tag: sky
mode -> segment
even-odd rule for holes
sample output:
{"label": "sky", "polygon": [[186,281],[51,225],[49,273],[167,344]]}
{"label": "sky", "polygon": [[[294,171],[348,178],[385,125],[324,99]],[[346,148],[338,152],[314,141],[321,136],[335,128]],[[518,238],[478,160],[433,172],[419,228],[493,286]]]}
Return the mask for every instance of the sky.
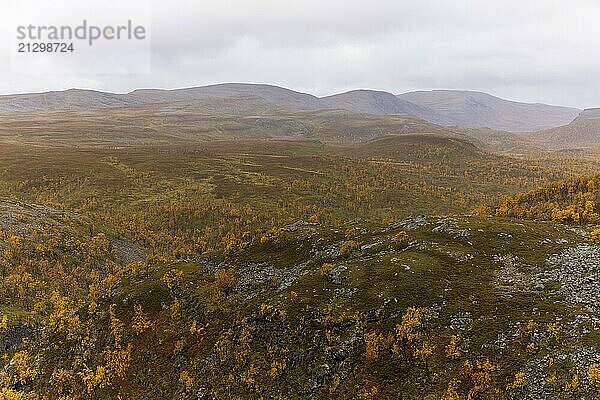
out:
{"label": "sky", "polygon": [[[45,0],[0,0],[0,94],[83,88],[124,93],[139,88],[177,88],[227,82],[268,83],[321,96],[359,88],[383,90],[395,93],[424,89],[464,89],[482,91],[512,100],[584,107],[600,106],[600,1],[590,0],[553,1],[549,0],[354,0],[87,0],[52,2]],[[64,20],[73,23],[84,18],[102,24],[117,24],[130,19],[147,27],[148,41],[118,47],[110,43],[99,44],[91,54],[82,46],[71,56],[15,58],[16,24],[54,24]]]}

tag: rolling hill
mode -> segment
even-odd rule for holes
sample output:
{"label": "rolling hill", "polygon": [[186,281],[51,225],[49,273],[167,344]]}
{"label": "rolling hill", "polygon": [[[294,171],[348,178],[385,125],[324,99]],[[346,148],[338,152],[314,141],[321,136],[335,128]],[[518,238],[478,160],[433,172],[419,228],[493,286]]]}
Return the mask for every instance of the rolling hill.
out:
{"label": "rolling hill", "polygon": [[[600,393],[591,372],[600,370],[598,303],[600,247],[590,234],[594,227],[568,225],[578,213],[596,223],[598,207],[589,193],[599,180],[570,180],[529,194],[514,195],[554,180],[597,168],[596,162],[496,155],[482,149],[503,148],[506,152],[531,143],[517,134],[489,129],[447,127],[396,112],[420,109],[385,92],[357,91],[322,99],[293,92],[239,85],[167,93],[153,90],[114,95],[83,91],[58,92],[55,104],[46,95],[13,102],[20,111],[0,113],[0,196],[0,233],[0,399],[245,399],[270,398],[339,399],[557,399],[569,388],[574,398],[596,399]],[[310,109],[319,103],[344,109]],[[479,216],[464,215],[478,208],[489,212]]]}
{"label": "rolling hill", "polygon": [[443,117],[439,115],[433,110],[426,107],[423,107],[397,97],[392,94],[387,92],[368,90],[356,90],[322,98],[319,101],[318,106],[322,108],[341,109],[352,111],[378,115],[401,114],[416,116],[429,122],[437,123],[446,122]]}
{"label": "rolling hill", "polygon": [[271,85],[245,84],[220,84],[201,87],[169,90],[151,89],[141,89],[125,94],[116,94],[87,90],[71,89],[66,91],[6,96],[0,96],[0,111],[11,112],[49,111],[87,111],[99,108],[120,107],[150,104],[160,104],[175,110],[192,110],[200,112],[208,112],[217,111],[222,113],[250,115],[267,111],[292,110],[341,110],[378,115],[401,114],[417,116],[430,121],[438,122],[443,119],[433,111],[399,98],[387,92],[368,90],[357,90],[321,98]]}
{"label": "rolling hill", "polygon": [[520,154],[536,152],[538,153],[547,151],[543,145],[532,140],[524,135],[510,132],[485,128],[473,128],[453,127],[453,130],[466,136],[481,149],[494,153],[505,153]]}
{"label": "rolling hill", "polygon": [[505,100],[485,93],[469,91],[447,90],[435,90],[431,91],[418,91],[402,94],[398,97],[425,108],[433,110],[447,120],[444,124],[447,124],[478,128],[483,127],[514,132],[522,132],[535,131],[568,124],[576,118],[580,110],[574,108],[554,106],[536,103],[535,104],[523,103]]}
{"label": "rolling hill", "polygon": [[287,111],[270,112],[259,115],[239,115],[221,114],[209,111],[199,112],[192,109],[173,108],[172,104],[146,104],[126,107],[103,108],[84,111],[49,111],[6,113],[0,119],[0,142],[60,146],[89,146],[160,145],[188,143],[219,139],[282,138],[306,138],[334,142],[352,142],[372,139],[378,136],[387,134],[430,133],[456,135],[449,129],[408,115],[374,115],[337,110]]}
{"label": "rolling hill", "polygon": [[200,111],[215,104],[227,102],[230,106],[220,109],[225,112],[238,108],[240,104],[246,104],[243,108],[249,112],[267,109],[274,110],[305,110],[336,109],[373,114],[407,114],[412,115],[433,113],[421,107],[395,97],[392,93],[364,90],[358,90],[322,98],[270,85],[246,84],[221,84],[208,86],[171,90],[149,89],[136,90],[126,94],[117,94],[86,90],[73,89],[57,92],[0,96],[0,112],[63,110],[79,111],[99,108],[129,106],[143,104],[165,104],[174,103],[180,106],[190,106]]}
{"label": "rolling hill", "polygon": [[580,113],[577,118],[570,123],[563,126],[529,134],[528,137],[532,140],[546,147],[556,149],[569,149],[597,147],[600,143],[600,109],[595,108],[593,109],[587,109]]}
{"label": "rolling hill", "polygon": [[187,144],[226,139],[307,139],[333,143],[352,143],[366,141],[388,135],[435,135],[472,142],[479,148],[489,152],[512,153],[523,153],[539,149],[528,139],[513,133],[486,129],[447,127],[435,124],[407,115],[388,115],[359,113],[341,110],[287,111],[266,111],[260,115],[238,115],[224,114],[209,109],[199,112],[190,107],[177,106],[180,103],[157,103],[153,104],[138,104],[124,107],[97,108],[84,111],[41,111],[0,113],[0,143],[17,143],[41,146],[69,146],[96,147]]}
{"label": "rolling hill", "polygon": [[572,108],[514,102],[501,99],[484,93],[463,91],[447,91],[413,92],[396,96],[387,92],[371,90],[355,90],[321,98],[308,94],[270,85],[233,83],[171,90],[143,89],[124,94],[108,93],[90,90],[71,89],[67,91],[0,96],[0,112],[83,111],[113,107],[128,107],[140,105],[160,105],[162,110],[241,115],[248,116],[283,110],[290,111],[341,110],[374,115],[394,115],[399,114],[415,116],[426,121],[447,126],[482,127],[515,132],[535,131],[567,124],[575,118],[580,110]]}

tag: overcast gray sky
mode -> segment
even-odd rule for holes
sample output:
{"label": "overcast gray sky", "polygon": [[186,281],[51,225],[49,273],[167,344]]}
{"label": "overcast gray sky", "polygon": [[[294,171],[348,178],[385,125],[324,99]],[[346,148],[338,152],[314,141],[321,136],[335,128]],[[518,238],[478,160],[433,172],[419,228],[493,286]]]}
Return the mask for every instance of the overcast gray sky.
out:
{"label": "overcast gray sky", "polygon": [[[379,89],[397,93],[418,89],[448,88],[485,91],[509,99],[583,107],[600,106],[600,1],[588,0],[370,0],[366,1],[332,0],[153,0],[142,2],[151,14],[151,73],[135,74],[44,73],[24,74],[11,72],[8,61],[0,64],[0,93],[58,90],[74,87],[123,92],[142,87],[176,88],[225,82],[248,82],[269,83],[319,95],[325,95],[357,88]],[[27,0],[19,0],[24,14],[34,8],[49,13],[71,14],[72,18],[83,18],[81,11],[70,9],[69,3]],[[135,12],[114,5],[100,10],[94,9],[107,1],[81,1],[89,10],[91,19],[103,12],[118,22],[128,18],[136,20]],[[5,20],[1,31],[3,43],[8,43],[15,34],[11,25]],[[2,61],[11,58],[9,46],[2,46]],[[10,3],[17,0],[0,0],[0,14]]]}

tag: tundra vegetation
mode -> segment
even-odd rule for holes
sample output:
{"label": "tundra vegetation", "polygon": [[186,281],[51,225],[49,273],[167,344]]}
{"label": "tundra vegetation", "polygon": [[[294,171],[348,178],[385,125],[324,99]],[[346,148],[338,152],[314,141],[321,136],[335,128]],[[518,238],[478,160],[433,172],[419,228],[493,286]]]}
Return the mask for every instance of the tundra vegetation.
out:
{"label": "tundra vegetation", "polygon": [[[0,350],[0,399],[411,399],[598,398],[600,394],[600,246],[597,155],[591,151],[580,154],[549,152],[493,154],[454,132],[416,132],[364,134],[364,126],[353,126],[355,136],[334,137],[330,126],[319,137],[221,137],[166,144],[140,138],[142,129],[132,121],[133,136],[115,136],[118,129],[105,120],[107,136],[97,133],[100,121],[83,122],[44,115],[50,134],[40,125],[5,122],[0,137]],[[151,119],[146,123],[166,138],[181,122],[180,131],[192,128],[182,122]],[[311,115],[314,131],[324,122]]]}

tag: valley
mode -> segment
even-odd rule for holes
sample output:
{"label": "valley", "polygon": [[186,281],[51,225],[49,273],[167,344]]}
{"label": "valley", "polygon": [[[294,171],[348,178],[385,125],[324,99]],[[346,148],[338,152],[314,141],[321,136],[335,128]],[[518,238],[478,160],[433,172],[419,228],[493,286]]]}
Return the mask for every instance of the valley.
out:
{"label": "valley", "polygon": [[142,89],[122,96],[86,90],[0,97],[0,349],[0,399],[466,399],[596,399],[600,394],[599,292],[600,288],[600,156],[596,151],[595,130],[581,131],[589,139],[578,141],[563,133],[594,122],[594,112],[537,105],[510,104],[520,111],[508,116],[507,104],[486,97],[487,107],[501,104],[480,127],[457,117],[466,92],[426,100],[362,90],[323,98],[264,85],[254,86],[235,84],[167,91]]}

